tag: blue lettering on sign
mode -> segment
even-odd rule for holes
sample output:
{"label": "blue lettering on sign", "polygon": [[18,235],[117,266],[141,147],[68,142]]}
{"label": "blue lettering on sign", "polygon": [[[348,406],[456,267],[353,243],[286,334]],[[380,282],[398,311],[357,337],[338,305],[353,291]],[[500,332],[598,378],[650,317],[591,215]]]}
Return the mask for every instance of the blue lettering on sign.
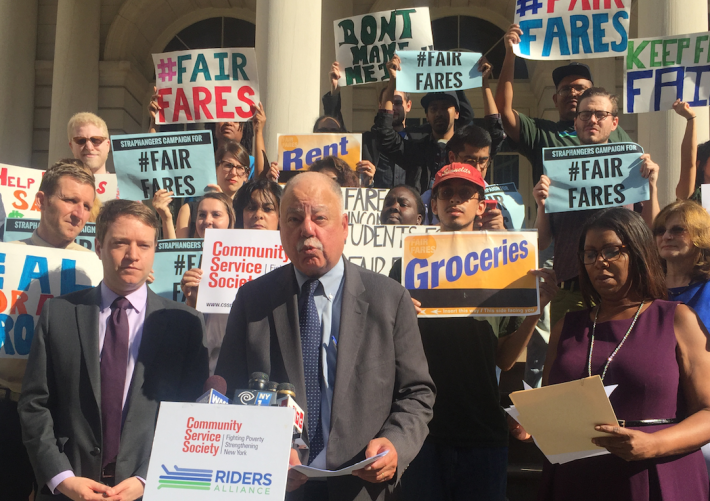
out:
{"label": "blue lettering on sign", "polygon": [[[6,254],[4,253],[0,253],[0,263],[6,263],[5,262]],[[0,277],[0,289],[4,289],[4,277]],[[4,264],[3,264],[1,265],[0,266],[0,274],[4,274],[5,272],[5,268]]]}
{"label": "blue lettering on sign", "polygon": [[0,339],[0,345],[2,345],[7,355],[14,355],[15,351],[12,342],[10,338],[10,334],[14,325],[14,320],[8,315],[4,314],[0,314],[0,325],[2,328],[0,335],[2,335],[2,339]]}
{"label": "blue lettering on sign", "polygon": [[522,55],[530,55],[530,47],[531,43],[537,40],[536,35],[533,35],[529,32],[534,29],[540,29],[543,27],[543,23],[542,19],[530,20],[520,21],[519,25],[522,32],[519,45],[520,50]]}
{"label": "blue lettering on sign", "polygon": [[92,285],[82,285],[76,283],[76,260],[68,259],[63,259],[61,269],[61,278],[60,295],[62,295],[92,287]]}
{"label": "blue lettering on sign", "polygon": [[[348,142],[347,137],[343,136],[339,141],[325,146],[322,148],[316,147],[305,152],[305,166],[309,166],[324,157],[329,156],[337,156],[342,157],[348,155]],[[295,170],[300,170],[304,168],[304,150],[301,148],[295,148],[292,150],[284,150],[283,155],[282,170],[286,171]]]}
{"label": "blue lettering on sign", "polygon": [[215,475],[214,483],[223,483],[251,485],[270,486],[272,482],[272,473],[245,472],[216,470]]}
{"label": "blue lettering on sign", "polygon": [[49,279],[47,258],[38,256],[34,256],[28,255],[26,258],[17,290],[28,291],[32,280],[38,279],[40,284],[41,293],[46,294],[51,294]]}
{"label": "blue lettering on sign", "polygon": [[563,55],[570,55],[570,50],[567,41],[567,36],[563,19],[558,17],[559,18],[549,18],[542,53],[542,57],[548,57],[551,53],[552,44],[554,39],[558,39],[560,53]]}

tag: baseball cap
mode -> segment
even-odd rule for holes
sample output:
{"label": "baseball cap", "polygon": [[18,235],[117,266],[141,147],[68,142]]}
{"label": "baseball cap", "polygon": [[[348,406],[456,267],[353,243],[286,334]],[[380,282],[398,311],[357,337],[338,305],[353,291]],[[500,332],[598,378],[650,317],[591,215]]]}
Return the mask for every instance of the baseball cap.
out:
{"label": "baseball cap", "polygon": [[460,106],[458,98],[455,91],[451,91],[447,92],[431,92],[426,94],[421,100],[421,104],[426,113],[428,106],[432,101],[439,100],[443,100],[448,101],[454,105],[457,111],[460,111]]}
{"label": "baseball cap", "polygon": [[558,87],[560,82],[566,77],[570,75],[575,75],[588,80],[593,83],[591,71],[588,65],[576,62],[572,62],[564,66],[557,67],[552,73],[553,81],[556,87]]}
{"label": "baseball cap", "polygon": [[433,189],[443,182],[450,179],[462,179],[470,182],[483,188],[485,188],[485,182],[479,170],[471,165],[462,163],[455,162],[441,168],[436,174],[432,188]]}

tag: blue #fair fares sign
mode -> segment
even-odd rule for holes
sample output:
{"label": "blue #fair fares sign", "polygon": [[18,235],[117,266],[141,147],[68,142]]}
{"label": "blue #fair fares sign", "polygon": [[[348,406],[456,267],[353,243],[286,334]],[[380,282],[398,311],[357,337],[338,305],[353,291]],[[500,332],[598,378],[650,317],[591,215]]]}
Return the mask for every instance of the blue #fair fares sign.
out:
{"label": "blue #fair fares sign", "polygon": [[515,23],[519,24],[522,31],[520,43],[514,46],[514,53],[523,58],[552,60],[567,59],[580,59],[621,56],[626,52],[628,37],[631,0],[515,0]]}
{"label": "blue #fair fares sign", "polygon": [[164,298],[179,302],[185,302],[185,297],[180,288],[181,279],[185,272],[193,268],[201,268],[202,260],[203,239],[169,239],[158,241],[153,267],[155,280],[149,285],[152,291]]}
{"label": "blue #fair fares sign", "polygon": [[114,163],[118,180],[118,187],[121,198],[132,200],[149,200],[157,190],[164,189],[174,192],[173,198],[200,196],[207,192],[207,184],[217,184],[216,178],[214,152],[210,130],[168,133],[124,135],[112,136],[112,144]]}
{"label": "blue #fair fares sign", "polygon": [[398,51],[397,54],[401,60],[401,69],[397,76],[397,90],[404,92],[454,91],[482,87],[482,76],[476,66],[482,54],[467,52],[430,51]]}
{"label": "blue #fair fares sign", "polygon": [[648,180],[641,177],[640,168],[642,162],[640,158],[644,152],[640,145],[632,143],[610,143],[597,145],[586,145],[574,147],[543,148],[543,158],[544,174],[550,178],[549,194],[545,204],[546,213],[551,213],[595,209],[620,206],[648,200],[650,196]]}
{"label": "blue #fair fares sign", "polygon": [[488,200],[496,200],[501,211],[504,222],[505,228],[509,230],[518,230],[523,229],[525,217],[525,206],[522,197],[516,188],[515,184],[511,182],[502,184],[492,185],[488,185],[485,189],[485,198]]}

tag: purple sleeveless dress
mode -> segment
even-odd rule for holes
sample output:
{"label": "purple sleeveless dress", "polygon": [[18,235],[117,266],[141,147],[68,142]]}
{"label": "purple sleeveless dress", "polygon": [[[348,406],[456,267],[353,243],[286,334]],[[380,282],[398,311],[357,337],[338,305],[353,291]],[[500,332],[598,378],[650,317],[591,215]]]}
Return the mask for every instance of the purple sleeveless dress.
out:
{"label": "purple sleeveless dress", "polygon": [[[653,500],[674,501],[709,501],[708,473],[700,450],[688,454],[628,462],[612,454],[583,459],[560,465],[553,465],[545,461],[538,500],[641,501]],[[640,315],[634,328],[609,366],[604,381],[605,385],[619,385],[611,395],[610,400],[618,419],[632,420],[686,418],[686,407],[679,383],[679,368],[676,359],[677,344],[674,329],[674,316],[677,302],[656,300]],[[592,327],[589,310],[571,312],[566,315],[555,361],[551,369],[549,385],[588,377],[587,367]],[[633,319],[609,321],[597,324],[592,364],[592,375],[601,375],[606,360],[621,340],[631,324]],[[650,433],[673,425],[659,425],[634,428]]]}

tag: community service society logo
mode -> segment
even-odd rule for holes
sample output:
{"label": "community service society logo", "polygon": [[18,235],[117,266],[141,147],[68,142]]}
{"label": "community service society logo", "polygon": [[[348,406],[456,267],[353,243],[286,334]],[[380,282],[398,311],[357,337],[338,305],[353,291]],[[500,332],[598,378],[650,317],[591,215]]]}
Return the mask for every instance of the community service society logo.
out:
{"label": "community service society logo", "polygon": [[167,488],[198,490],[210,490],[213,470],[203,469],[198,469],[180,468],[175,465],[173,473],[167,469],[165,465],[161,465],[166,474],[159,477],[159,484],[158,489]]}
{"label": "community service society logo", "polygon": [[177,466],[173,467],[174,471],[170,471],[164,464],[161,466],[166,475],[159,475],[158,490],[163,488],[195,490],[211,490],[215,492],[270,495],[270,487],[272,483],[272,473],[247,472],[220,470],[181,468]]}

